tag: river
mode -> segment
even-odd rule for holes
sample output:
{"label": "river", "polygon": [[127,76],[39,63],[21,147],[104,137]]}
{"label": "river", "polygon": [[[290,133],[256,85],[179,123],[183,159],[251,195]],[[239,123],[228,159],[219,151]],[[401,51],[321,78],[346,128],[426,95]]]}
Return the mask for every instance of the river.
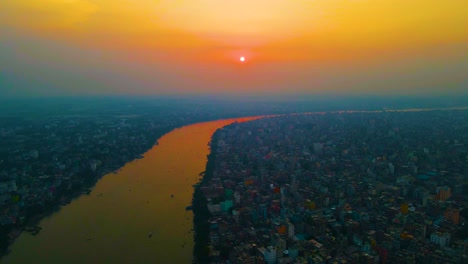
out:
{"label": "river", "polygon": [[190,205],[193,193],[193,187],[200,179],[199,173],[205,170],[209,148],[208,144],[213,133],[218,129],[236,121],[240,122],[255,119],[256,118],[229,119],[195,124],[176,129],[160,138],[157,145],[144,154],[142,158],[129,163],[115,173],[108,174],[99,180],[89,195],[82,195],[56,213],[42,220],[39,225],[43,228],[36,237],[24,231],[12,245],[10,254],[1,259],[0,263],[191,263],[193,250],[193,215],[191,211],[186,211],[186,206]]}

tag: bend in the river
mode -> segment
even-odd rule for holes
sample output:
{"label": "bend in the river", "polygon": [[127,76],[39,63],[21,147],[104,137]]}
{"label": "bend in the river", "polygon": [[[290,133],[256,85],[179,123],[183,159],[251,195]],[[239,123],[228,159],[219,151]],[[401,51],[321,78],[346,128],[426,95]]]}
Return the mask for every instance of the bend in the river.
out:
{"label": "bend in the river", "polygon": [[144,154],[143,158],[127,164],[117,172],[105,176],[98,182],[89,195],[83,195],[56,213],[40,222],[41,232],[35,236],[25,232],[12,245],[10,254],[1,259],[1,263],[191,263],[193,250],[193,214],[185,208],[191,204],[193,193],[193,187],[200,179],[199,173],[205,170],[211,136],[216,130],[234,122],[240,122],[252,120],[259,117],[251,117],[221,120],[190,125],[175,129],[158,140],[158,144]]}

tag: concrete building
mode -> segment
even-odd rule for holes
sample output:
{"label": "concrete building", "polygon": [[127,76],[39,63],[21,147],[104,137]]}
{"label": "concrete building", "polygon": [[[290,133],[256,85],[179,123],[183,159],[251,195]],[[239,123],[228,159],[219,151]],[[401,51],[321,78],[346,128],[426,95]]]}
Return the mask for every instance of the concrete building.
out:
{"label": "concrete building", "polygon": [[442,201],[446,201],[451,195],[451,189],[449,187],[445,186],[441,187],[436,187],[436,200]]}
{"label": "concrete building", "polygon": [[449,246],[451,237],[449,233],[444,233],[436,232],[432,234],[431,235],[430,239],[432,243],[439,245],[440,247],[444,247]]}
{"label": "concrete building", "polygon": [[264,256],[263,257],[266,263],[271,264],[276,264],[276,250],[274,247],[270,246],[266,247],[268,248],[259,248],[260,254]]}

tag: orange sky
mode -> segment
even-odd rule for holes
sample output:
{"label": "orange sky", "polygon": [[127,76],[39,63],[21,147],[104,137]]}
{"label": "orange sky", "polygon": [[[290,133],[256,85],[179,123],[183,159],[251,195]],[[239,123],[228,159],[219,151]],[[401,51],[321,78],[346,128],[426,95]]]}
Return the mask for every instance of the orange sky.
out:
{"label": "orange sky", "polygon": [[[294,0],[240,0],[234,1],[200,0],[4,0],[0,4],[0,65],[9,93],[14,93],[13,84],[23,87],[24,93],[107,94],[215,93],[296,93],[369,93],[373,94],[412,93],[459,93],[464,91],[468,82],[463,68],[467,68],[468,29],[468,6],[464,0]],[[38,82],[49,88],[39,91],[32,86]],[[246,62],[240,63],[239,56],[246,56]]]}

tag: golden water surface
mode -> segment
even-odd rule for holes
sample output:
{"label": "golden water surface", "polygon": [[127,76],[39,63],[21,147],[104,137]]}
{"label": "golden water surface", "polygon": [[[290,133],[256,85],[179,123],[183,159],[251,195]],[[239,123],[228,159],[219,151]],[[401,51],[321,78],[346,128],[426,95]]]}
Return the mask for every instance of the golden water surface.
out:
{"label": "golden water surface", "polygon": [[39,225],[43,228],[36,237],[24,232],[14,243],[11,248],[11,253],[2,259],[0,263],[191,263],[193,247],[193,213],[185,209],[191,202],[194,184],[200,180],[199,173],[205,170],[211,136],[218,129],[236,121],[247,121],[255,118],[242,118],[200,123],[176,129],[159,139],[159,144],[144,154],[144,158],[128,163],[115,174],[108,174],[99,181],[89,195],[84,195],[65,206],[57,213],[41,221]]}

